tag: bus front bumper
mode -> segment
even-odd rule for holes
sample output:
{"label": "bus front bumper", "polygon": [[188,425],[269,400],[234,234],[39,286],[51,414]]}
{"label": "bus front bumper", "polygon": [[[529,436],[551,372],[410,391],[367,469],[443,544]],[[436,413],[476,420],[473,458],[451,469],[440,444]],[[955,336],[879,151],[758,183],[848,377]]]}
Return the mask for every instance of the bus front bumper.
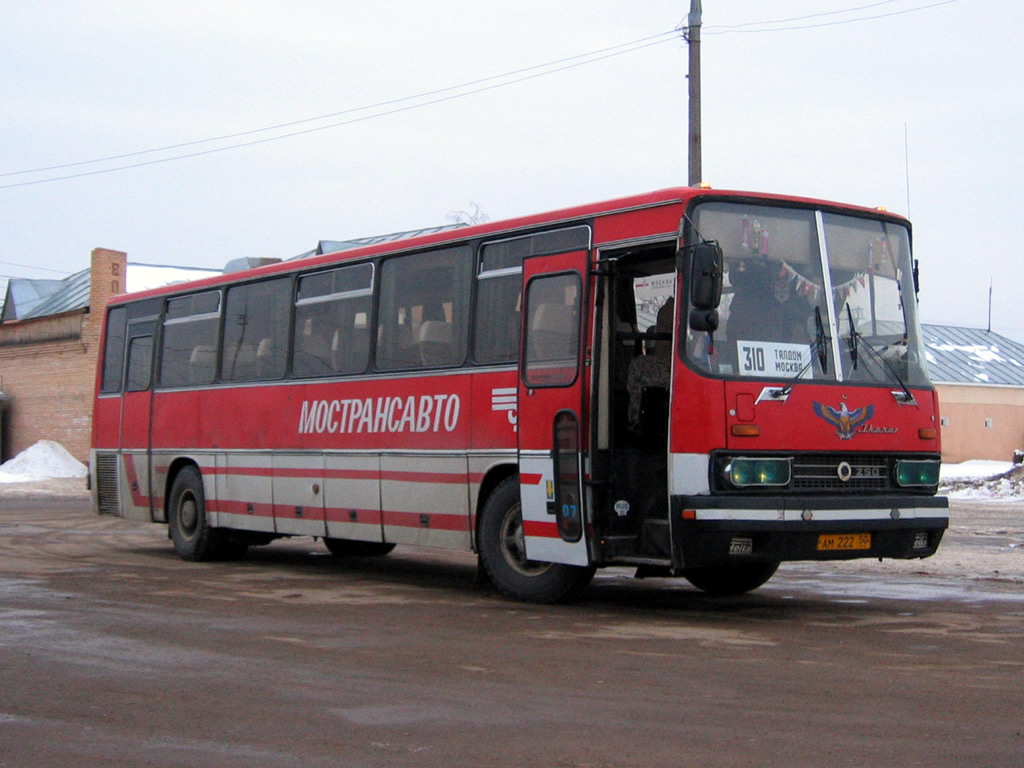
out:
{"label": "bus front bumper", "polygon": [[756,562],[869,558],[921,559],[934,554],[948,525],[948,500],[944,497],[886,496],[848,498],[792,496],[750,498],[738,497],[672,496],[672,526],[674,565],[678,569]]}

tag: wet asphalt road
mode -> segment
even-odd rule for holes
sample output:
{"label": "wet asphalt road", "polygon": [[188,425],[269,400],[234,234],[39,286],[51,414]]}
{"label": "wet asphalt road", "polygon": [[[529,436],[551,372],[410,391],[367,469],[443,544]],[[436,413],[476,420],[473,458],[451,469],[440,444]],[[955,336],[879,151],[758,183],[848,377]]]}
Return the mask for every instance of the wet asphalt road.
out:
{"label": "wet asphalt road", "polygon": [[[508,602],[477,581],[474,557],[402,548],[385,559],[339,562],[311,539],[274,543],[235,563],[189,564],[174,556],[164,527],[93,517],[80,500],[0,500],[0,768],[61,766],[540,766],[1024,766],[1024,593],[1011,568],[1020,565],[1018,519],[1024,519],[1024,505],[1007,507],[976,525],[962,509],[949,541],[948,565],[931,571],[922,563],[784,566],[768,586],[745,597],[713,600],[677,581],[635,581],[626,570],[603,571],[577,605],[537,607]],[[987,547],[1005,555],[996,571],[978,580],[975,553]]]}

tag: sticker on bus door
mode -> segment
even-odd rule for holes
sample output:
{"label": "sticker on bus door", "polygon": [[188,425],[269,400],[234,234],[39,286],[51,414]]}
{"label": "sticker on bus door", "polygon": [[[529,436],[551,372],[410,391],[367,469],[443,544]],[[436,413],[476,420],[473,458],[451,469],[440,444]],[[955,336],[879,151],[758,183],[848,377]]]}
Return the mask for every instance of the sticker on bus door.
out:
{"label": "sticker on bus door", "polygon": [[521,505],[525,554],[530,560],[586,566],[589,562],[586,534],[586,509],[581,470],[584,426],[579,416],[583,410],[582,338],[585,326],[587,255],[586,251],[525,258],[523,270],[523,335],[520,354],[521,365],[518,392],[518,431]]}

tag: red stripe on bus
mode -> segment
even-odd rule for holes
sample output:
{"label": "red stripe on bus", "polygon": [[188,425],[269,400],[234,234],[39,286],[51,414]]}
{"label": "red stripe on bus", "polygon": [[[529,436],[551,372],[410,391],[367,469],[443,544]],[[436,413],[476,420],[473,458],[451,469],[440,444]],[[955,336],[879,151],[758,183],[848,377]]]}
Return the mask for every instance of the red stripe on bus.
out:
{"label": "red stripe on bus", "polygon": [[539,485],[542,479],[542,474],[520,473],[520,485]]}
{"label": "red stripe on bus", "polygon": [[208,508],[212,511],[233,514],[242,516],[261,517],[270,518],[274,517],[273,504],[217,499],[212,500],[208,499],[206,502]]}
{"label": "red stripe on bus", "polygon": [[[382,521],[382,516],[380,510],[354,509],[350,507],[346,508],[326,508],[324,511],[326,522],[346,523],[380,525]],[[356,512],[356,518],[352,519],[352,512]]]}
{"label": "red stripe on bus", "polygon": [[[201,468],[202,473],[226,476],[280,478],[305,478],[312,481],[327,479],[358,480],[386,480],[396,482],[428,483],[437,484],[467,484],[470,478],[466,473],[445,473],[401,471],[385,471],[354,469],[341,469],[323,470],[316,468],[222,467],[214,468]],[[156,470],[166,473],[167,467],[160,467]],[[535,482],[539,483],[539,474]]]}
{"label": "red stripe on bus", "polygon": [[444,484],[453,483],[464,484],[468,483],[468,476],[464,473],[436,473],[420,472],[398,471],[381,471],[380,476],[382,481],[387,480],[397,482],[428,483],[439,483]]}
{"label": "red stripe on bus", "polygon": [[[470,530],[470,524],[468,515],[443,514],[439,513],[424,514],[411,512],[385,511],[382,514],[384,525],[408,528],[417,528],[464,532]],[[427,525],[423,524],[423,518],[427,518]]]}
{"label": "red stripe on bus", "polygon": [[525,536],[556,539],[560,538],[558,531],[557,524],[553,522],[543,522],[537,521],[523,520],[523,532]]}

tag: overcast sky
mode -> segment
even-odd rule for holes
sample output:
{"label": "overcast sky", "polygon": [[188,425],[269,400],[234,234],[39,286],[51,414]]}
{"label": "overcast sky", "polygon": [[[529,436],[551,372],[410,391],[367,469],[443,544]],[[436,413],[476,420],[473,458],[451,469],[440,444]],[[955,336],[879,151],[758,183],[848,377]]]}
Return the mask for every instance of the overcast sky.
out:
{"label": "overcast sky", "polygon": [[[234,256],[294,256],[322,239],[344,239],[447,223],[450,212],[478,207],[494,220],[686,183],[686,45],[673,30],[685,19],[690,0],[275,1],[0,0],[0,275],[57,278],[86,268],[92,247],[126,250],[131,262],[218,268]],[[994,329],[1024,342],[1024,271],[1017,247],[1024,244],[1024,45],[1024,4],[1002,0],[703,0],[703,176],[713,187],[797,194],[887,208],[913,219],[916,257],[921,261],[923,321],[985,328],[991,280]],[[77,163],[171,146],[187,145],[95,163]],[[163,162],[106,173],[91,173],[158,160]],[[598,51],[606,58],[569,58]],[[209,152],[253,140],[259,144]]]}

